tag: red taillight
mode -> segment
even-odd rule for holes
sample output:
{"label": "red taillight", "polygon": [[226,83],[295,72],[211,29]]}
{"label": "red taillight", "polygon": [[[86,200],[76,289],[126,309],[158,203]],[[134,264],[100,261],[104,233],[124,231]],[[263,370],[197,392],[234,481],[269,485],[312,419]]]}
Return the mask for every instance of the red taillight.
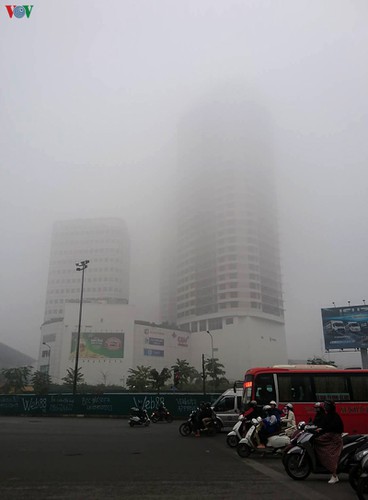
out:
{"label": "red taillight", "polygon": [[246,381],[248,382],[244,382],[243,386],[246,390],[246,388],[251,388],[252,386],[252,381]]}

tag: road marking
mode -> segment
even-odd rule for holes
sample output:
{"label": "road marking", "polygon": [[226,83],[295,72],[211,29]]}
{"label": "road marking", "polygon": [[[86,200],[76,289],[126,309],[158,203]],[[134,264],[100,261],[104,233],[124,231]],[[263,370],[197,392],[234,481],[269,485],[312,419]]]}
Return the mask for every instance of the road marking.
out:
{"label": "road marking", "polygon": [[[284,474],[276,471],[267,466],[260,463],[254,460],[247,460],[246,462],[243,460],[246,465],[251,467],[256,470],[266,475],[275,481],[282,483],[282,486],[287,488],[295,492],[298,498],[303,498],[307,500],[313,499],[314,500],[326,500],[327,497],[315,491],[314,489],[310,488],[308,484],[304,483],[301,485],[299,481],[297,485],[293,482],[285,482],[285,479],[287,479]],[[308,493],[305,489],[309,489]]]}

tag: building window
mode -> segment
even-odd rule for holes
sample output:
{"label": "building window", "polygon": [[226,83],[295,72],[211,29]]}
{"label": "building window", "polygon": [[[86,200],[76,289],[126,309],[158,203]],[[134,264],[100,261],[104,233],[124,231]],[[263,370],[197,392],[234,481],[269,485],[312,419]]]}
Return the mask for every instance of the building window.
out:
{"label": "building window", "polygon": [[205,331],[207,330],[206,321],[207,320],[200,320],[199,323],[199,331]]}
{"label": "building window", "polygon": [[198,323],[196,322],[192,322],[191,325],[191,332],[197,332],[198,330]]}
{"label": "building window", "polygon": [[208,329],[211,330],[217,330],[222,329],[222,318],[214,318],[208,320]]}
{"label": "building window", "polygon": [[235,323],[234,322],[234,320],[231,316],[231,318],[226,318],[226,325],[231,324]]}

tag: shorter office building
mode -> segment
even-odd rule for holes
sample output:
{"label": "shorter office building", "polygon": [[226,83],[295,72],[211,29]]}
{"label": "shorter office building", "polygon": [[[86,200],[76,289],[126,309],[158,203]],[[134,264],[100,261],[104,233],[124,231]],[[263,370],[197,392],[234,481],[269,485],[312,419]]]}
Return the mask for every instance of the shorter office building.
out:
{"label": "shorter office building", "polygon": [[[191,334],[184,331],[167,328],[143,321],[135,321],[135,307],[127,304],[119,304],[97,303],[84,303],[81,326],[79,358],[78,365],[87,384],[96,385],[100,384],[125,386],[130,368],[135,368],[139,365],[149,366],[160,371],[165,367],[169,368],[175,363],[177,358],[191,360]],[[68,369],[74,370],[78,330],[79,304],[75,303],[65,303],[64,318],[45,322],[41,328],[41,339],[39,357],[39,369],[44,372],[48,371],[53,382],[61,385]]]}

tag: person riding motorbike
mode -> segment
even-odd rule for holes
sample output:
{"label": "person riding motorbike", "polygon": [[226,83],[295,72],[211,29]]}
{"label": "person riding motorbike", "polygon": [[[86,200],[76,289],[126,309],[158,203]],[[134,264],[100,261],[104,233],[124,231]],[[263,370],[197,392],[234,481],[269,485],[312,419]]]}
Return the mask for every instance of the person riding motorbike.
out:
{"label": "person riding motorbike", "polygon": [[286,424],[286,428],[285,433],[287,436],[291,436],[293,433],[296,427],[296,422],[295,415],[293,411],[293,406],[291,403],[287,403],[284,408],[284,412],[283,412],[285,416],[281,417],[281,422],[282,424]]}
{"label": "person riding motorbike", "polygon": [[271,408],[270,413],[271,415],[275,415],[277,419],[279,424],[280,424],[281,421],[282,411],[278,409],[276,401],[272,400],[271,400],[269,404],[269,405]]}
{"label": "person riding motorbike", "polygon": [[137,415],[143,423],[145,421],[146,417],[146,413],[143,407],[142,403],[138,403],[138,410]]}
{"label": "person riding motorbike", "polygon": [[163,403],[161,402],[158,407],[157,410],[160,417],[160,418],[165,416],[167,412],[167,410]]}
{"label": "person riding motorbike", "polygon": [[196,437],[200,437],[200,429],[202,426],[202,415],[204,411],[205,405],[206,404],[202,401],[197,409],[193,419],[193,432]]}
{"label": "person riding motorbike", "polygon": [[258,433],[258,437],[260,441],[259,448],[264,448],[267,442],[269,436],[273,435],[279,432],[279,422],[276,416],[272,411],[272,407],[269,405],[264,405],[263,410],[266,415],[262,420]]}
{"label": "person riding motorbike", "polygon": [[248,405],[248,408],[246,408],[242,415],[247,420],[251,420],[252,418],[256,418],[260,416],[262,416],[261,411],[258,409],[257,402],[256,400],[252,400]]}
{"label": "person riding motorbike", "polygon": [[207,428],[209,423],[213,420],[214,416],[214,413],[211,407],[211,403],[207,402],[204,407],[203,412],[202,410],[201,416],[203,427],[203,428]]}

